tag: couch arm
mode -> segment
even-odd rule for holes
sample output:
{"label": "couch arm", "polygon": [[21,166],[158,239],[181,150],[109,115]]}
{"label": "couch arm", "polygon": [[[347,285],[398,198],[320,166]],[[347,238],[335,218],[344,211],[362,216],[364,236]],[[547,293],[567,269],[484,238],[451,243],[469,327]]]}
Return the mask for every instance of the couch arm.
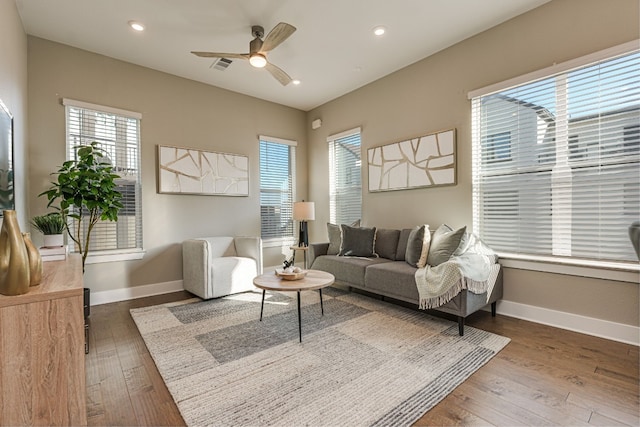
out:
{"label": "couch arm", "polygon": [[235,237],[235,245],[237,256],[249,258],[256,260],[257,268],[257,274],[259,275],[263,273],[263,260],[262,239],[259,237]]}
{"label": "couch arm", "polygon": [[315,258],[322,255],[326,255],[328,250],[329,244],[328,242],[324,243],[310,243],[308,251],[308,260],[307,260],[309,268],[312,268]]}
{"label": "couch arm", "polygon": [[184,289],[203,298],[209,298],[207,291],[209,288],[210,272],[210,252],[208,240],[198,239],[190,239],[183,242],[182,248],[183,250],[183,285]]}

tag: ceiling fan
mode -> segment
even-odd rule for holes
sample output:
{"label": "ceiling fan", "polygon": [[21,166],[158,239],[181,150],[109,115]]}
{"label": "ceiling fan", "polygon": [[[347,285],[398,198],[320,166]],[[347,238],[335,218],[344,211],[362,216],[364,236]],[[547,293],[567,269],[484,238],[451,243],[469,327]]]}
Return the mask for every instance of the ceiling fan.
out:
{"label": "ceiling fan", "polygon": [[249,53],[229,53],[207,52],[192,51],[191,53],[199,57],[214,58],[243,59],[249,60],[250,64],[257,68],[264,68],[283,85],[285,86],[292,81],[291,77],[281,69],[273,64],[267,61],[266,53],[274,49],[283,42],[296,31],[297,28],[287,23],[281,22],[275,26],[263,40],[264,30],[263,26],[252,26],[251,33],[254,38],[250,43],[250,48]]}

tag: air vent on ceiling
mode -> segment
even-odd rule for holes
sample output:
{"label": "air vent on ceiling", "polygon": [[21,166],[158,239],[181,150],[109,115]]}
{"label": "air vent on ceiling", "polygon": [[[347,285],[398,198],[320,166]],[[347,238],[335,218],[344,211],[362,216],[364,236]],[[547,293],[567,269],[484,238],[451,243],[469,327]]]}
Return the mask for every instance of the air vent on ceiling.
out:
{"label": "air vent on ceiling", "polygon": [[214,63],[213,68],[222,71],[226,70],[233,61],[229,59],[225,58],[220,58]]}

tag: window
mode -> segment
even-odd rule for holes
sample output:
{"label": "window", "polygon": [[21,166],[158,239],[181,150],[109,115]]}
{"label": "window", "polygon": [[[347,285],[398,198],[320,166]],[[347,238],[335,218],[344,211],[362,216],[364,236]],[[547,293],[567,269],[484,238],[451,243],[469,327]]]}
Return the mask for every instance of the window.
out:
{"label": "window", "polygon": [[[92,230],[88,263],[107,260],[128,259],[140,258],[142,253],[142,226],[140,153],[140,125],[141,115],[138,113],[90,104],[64,98],[66,121],[67,159],[74,160],[77,153],[75,148],[95,141],[107,154],[105,161],[112,163],[114,173],[120,177],[116,179],[117,190],[121,192],[123,206],[118,215],[118,222],[99,221]],[[113,258],[113,254],[131,254],[120,258]],[[83,221],[83,226],[88,226],[87,221]],[[72,251],[74,242],[70,242]],[[102,259],[100,255],[108,257]]]}
{"label": "window", "polygon": [[510,132],[500,132],[489,136],[486,144],[488,153],[487,161],[492,163],[497,162],[507,161],[511,159],[511,137]]}
{"label": "window", "polygon": [[329,149],[330,181],[330,221],[335,224],[350,224],[361,218],[362,195],[361,172],[361,148],[360,127],[328,137]]}
{"label": "window", "polygon": [[268,246],[269,241],[274,244],[284,243],[289,244],[294,241],[294,228],[292,214],[292,206],[295,199],[295,154],[296,142],[264,136],[260,136],[260,196],[261,236]]}
{"label": "window", "polygon": [[617,262],[638,261],[628,236],[628,226],[639,219],[640,201],[640,51],[631,52],[626,48],[603,54],[594,62],[592,57],[578,65],[574,62],[561,71],[538,73],[535,79],[504,83],[504,89],[489,88],[472,93],[473,135],[473,201],[474,230],[493,248],[504,253],[573,258]]}

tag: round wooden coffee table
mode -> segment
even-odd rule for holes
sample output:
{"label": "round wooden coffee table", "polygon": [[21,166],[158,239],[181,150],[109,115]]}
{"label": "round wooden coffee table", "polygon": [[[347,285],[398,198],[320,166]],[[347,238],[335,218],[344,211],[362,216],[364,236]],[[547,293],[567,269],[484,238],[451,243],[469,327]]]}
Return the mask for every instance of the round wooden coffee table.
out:
{"label": "round wooden coffee table", "polygon": [[253,280],[254,285],[262,290],[262,295],[260,321],[262,321],[265,295],[266,290],[285,292],[297,292],[297,305],[299,325],[299,340],[302,341],[301,324],[300,291],[319,290],[321,309],[322,316],[324,314],[322,296],[322,289],[333,284],[335,279],[333,275],[329,273],[317,270],[308,270],[304,278],[297,280],[287,280],[280,277],[274,272],[270,273],[266,273],[256,277]]}

